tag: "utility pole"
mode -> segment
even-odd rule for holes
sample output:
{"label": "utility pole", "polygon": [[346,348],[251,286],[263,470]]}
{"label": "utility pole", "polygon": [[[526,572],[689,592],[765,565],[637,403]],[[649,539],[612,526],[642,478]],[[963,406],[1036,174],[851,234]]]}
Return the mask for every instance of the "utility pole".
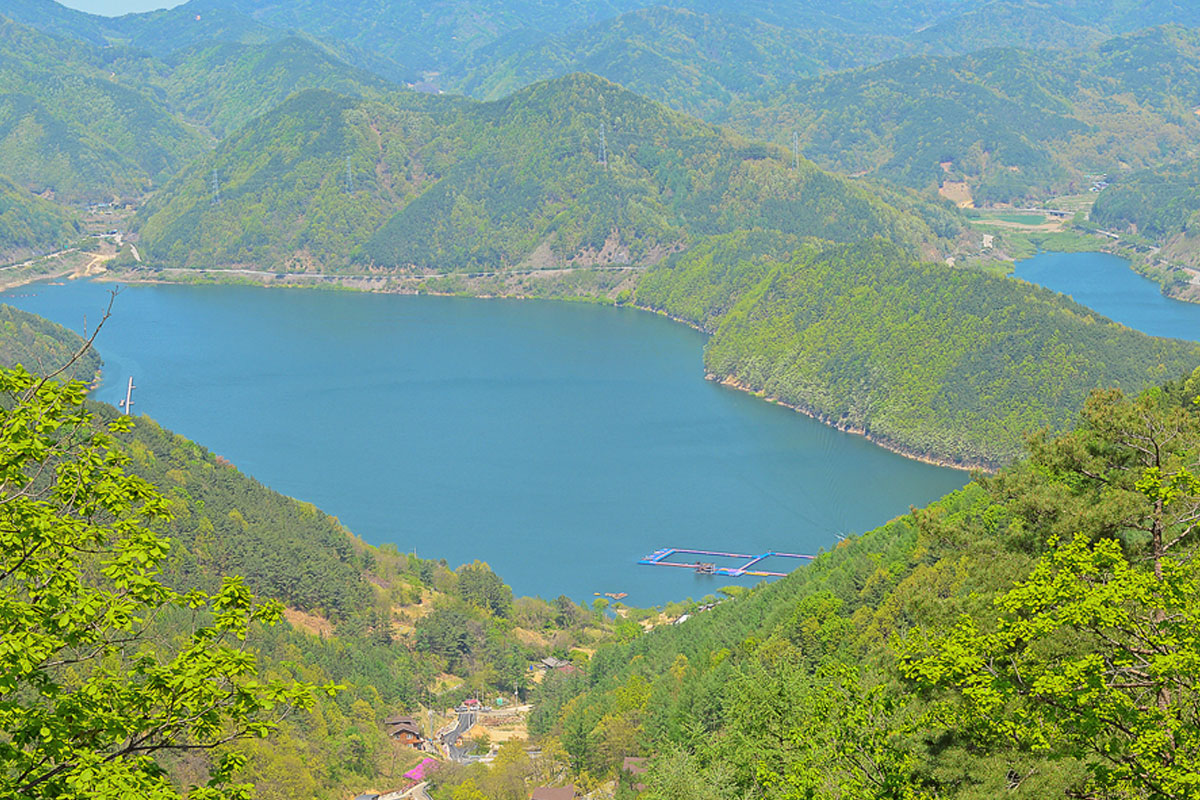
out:
{"label": "utility pole", "polygon": [[134,403],[132,399],[132,392],[135,387],[132,376],[130,376],[128,383],[126,396],[124,400],[119,403],[119,406],[123,408],[125,415],[129,415],[131,411],[131,408]]}
{"label": "utility pole", "polygon": [[212,174],[212,184],[211,188],[212,196],[212,205],[221,205],[221,200],[219,188],[218,170],[214,167]]}

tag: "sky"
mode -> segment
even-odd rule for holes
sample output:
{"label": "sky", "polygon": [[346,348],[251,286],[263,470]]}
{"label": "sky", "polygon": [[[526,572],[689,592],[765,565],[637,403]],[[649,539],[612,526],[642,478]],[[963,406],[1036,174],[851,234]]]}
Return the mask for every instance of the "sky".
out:
{"label": "sky", "polygon": [[162,8],[168,8],[181,4],[184,0],[57,0],[63,5],[90,13],[111,16],[116,16],[127,13],[146,11]]}

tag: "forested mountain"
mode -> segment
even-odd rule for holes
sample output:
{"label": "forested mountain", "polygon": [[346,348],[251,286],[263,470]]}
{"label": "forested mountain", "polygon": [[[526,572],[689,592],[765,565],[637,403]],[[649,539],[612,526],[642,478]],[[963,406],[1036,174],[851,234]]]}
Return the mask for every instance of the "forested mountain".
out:
{"label": "forested mountain", "polygon": [[124,46],[98,47],[72,39],[47,35],[0,17],[0,173],[33,192],[50,194],[59,202],[74,204],[139,197],[204,152],[213,140],[281,103],[291,94],[310,87],[324,87],[355,96],[380,96],[396,88],[378,76],[347,65],[318,43],[291,35],[258,46],[208,41],[173,53],[164,60]]}
{"label": "forested mountain", "polygon": [[[1083,49],[1105,40],[1113,27],[1102,22],[1093,15],[1072,10],[1067,3],[1031,3],[1018,0],[994,0],[977,6],[921,29],[912,37],[914,44],[928,49],[931,54],[968,53],[992,47],[1012,47],[1062,49]],[[1161,21],[1182,21],[1187,17],[1177,13],[1167,13]],[[1124,31],[1128,27],[1118,26],[1115,30]]]}
{"label": "forested mountain", "polygon": [[142,194],[155,178],[202,152],[204,139],[166,111],[145,88],[134,89],[113,79],[121,51],[97,51],[0,19],[0,152],[0,173],[37,193],[50,193],[61,202],[109,201],[116,197]]}
{"label": "forested mountain", "polygon": [[[617,56],[629,43],[610,38],[613,45],[584,43],[580,32],[633,11],[657,14],[656,4],[643,0],[444,0],[435,3],[397,2],[383,4],[362,0],[333,4],[307,0],[285,3],[256,0],[193,0],[173,9],[107,19],[66,9],[49,0],[3,0],[0,13],[21,22],[97,44],[128,43],[162,56],[207,40],[262,44],[298,31],[336,48],[343,60],[393,79],[438,81],[449,70],[461,75],[461,63],[475,61],[490,46],[503,57],[537,43],[557,54],[554,60],[564,65],[563,73],[530,75],[530,81],[584,69],[572,42],[591,49],[602,63],[617,65]],[[1191,4],[1169,0],[1137,4],[1121,0],[1080,0],[1056,4],[1037,0],[933,0],[900,4],[879,0],[815,0],[783,4],[759,0],[738,4],[733,18],[729,4],[708,0],[669,3],[665,8],[724,18],[763,32],[773,27],[791,34],[820,32],[846,45],[850,53],[870,53],[861,36],[906,38],[914,52],[960,53],[991,45],[1078,46],[1146,26],[1167,23],[1200,24],[1200,17]],[[641,16],[615,22],[619,28],[640,29],[634,39],[653,35]],[[962,36],[964,29],[988,31],[981,37]],[[883,48],[871,61],[886,59],[890,48]],[[687,83],[681,74],[673,82]]]}
{"label": "forested mountain", "polygon": [[70,360],[84,346],[84,340],[77,334],[54,322],[5,304],[0,304],[0,367],[23,366],[32,373],[46,375],[67,367],[61,378],[92,382],[103,364],[97,352],[89,348],[74,364],[69,365]]}
{"label": "forested mountain", "polygon": [[[253,265],[274,270],[415,267],[435,271],[593,263],[652,262],[698,235],[762,226],[841,242],[882,235],[933,250],[939,237],[953,237],[961,228],[956,217],[935,204],[834,177],[805,162],[793,164],[785,151],[749,142],[653,103],[599,78],[579,74],[532,87],[504,100],[486,104],[406,93],[382,102],[361,101],[322,91],[303,92],[228,138],[214,152],[167,185],[138,215],[144,253],[161,266]],[[215,174],[220,198],[212,193]]]}
{"label": "forested mountain", "polygon": [[206,41],[170,55],[160,80],[169,107],[219,137],[223,137],[249,120],[270,111],[296,92],[312,88],[320,88],[351,96],[376,97],[395,91],[395,86],[371,73],[349,66],[311,41],[294,36],[261,45],[253,45]]}
{"label": "forested mountain", "polygon": [[[415,756],[387,742],[382,722],[423,702],[439,709],[472,693],[512,692],[514,686],[528,688],[528,665],[554,652],[566,657],[573,648],[610,637],[611,623],[562,597],[552,603],[536,598],[519,598],[480,562],[453,570],[443,562],[421,560],[400,550],[413,542],[375,548],[356,538],[333,518],[311,505],[273,492],[216,455],[142,417],[129,435],[120,438],[132,472],[162,489],[174,517],[163,531],[173,543],[163,577],[169,585],[215,591],[223,575],[239,575],[258,596],[278,599],[287,605],[289,623],[257,634],[252,644],[269,671],[319,683],[329,680],[346,687],[337,697],[288,722],[272,740],[242,745],[251,758],[238,777],[253,782],[262,800],[288,800],[297,796],[339,799],[368,786],[396,782],[396,749],[410,762]],[[118,412],[109,406],[92,409],[103,422]],[[196,765],[180,764],[175,779],[183,780]]]}
{"label": "forested mountain", "polygon": [[[62,205],[136,198],[137,276],[168,267],[404,277],[446,291],[517,269],[558,277],[632,266],[603,298],[666,314],[712,333],[703,360],[710,377],[782,402],[913,456],[999,469],[949,497],[835,547],[786,579],[672,614],[517,597],[484,563],[453,566],[405,554],[415,541],[373,548],[312,505],[275,493],[200,444],[17,370],[0,370],[0,795],[241,800],[244,780],[264,799],[341,798],[392,785],[412,756],[386,740],[382,720],[512,691],[535,703],[528,730],[538,750],[508,744],[492,765],[444,766],[428,788],[440,800],[525,800],[536,778],[623,800],[969,800],[1060,797],[1195,800],[1200,760],[1200,559],[1200,344],[1140,335],[1056,294],[946,259],[955,246],[979,252],[981,235],[932,190],[965,182],[978,201],[999,202],[1079,188],[1092,173],[1114,177],[1092,211],[1092,223],[1160,240],[1167,254],[1186,251],[1200,202],[1200,33],[1200,7],[1184,0],[745,0],[700,0],[660,7],[641,0],[194,0],[174,9],[110,19],[70,11],[49,0],[0,0],[0,258],[56,247],[80,235],[79,215]],[[0,305],[0,365],[53,370],[81,339],[40,318]],[[273,727],[252,720],[297,705],[268,738],[174,755],[169,751]],[[644,790],[619,771],[629,755],[649,758]],[[535,682],[529,665],[551,653],[572,663]],[[90,352],[66,375],[90,381],[101,362]],[[197,725],[179,740],[157,714]],[[414,91],[459,87],[476,99]],[[794,130],[811,161],[786,149]]]}
{"label": "forested mountain", "polygon": [[[516,601],[482,564],[450,570],[388,549],[367,548],[314,508],[279,496],[241,475],[226,461],[142,418],[114,437],[121,464],[160,487],[172,518],[159,520],[172,542],[162,578],[186,586],[211,586],[218,568],[268,582],[292,606],[329,616],[292,616],[300,628],[333,621],[332,637],[286,627],[251,630],[248,645],[259,670],[273,678],[342,685],[285,721],[269,740],[244,742],[232,775],[255,784],[259,798],[338,797],[394,775],[381,719],[423,697],[439,668],[467,672],[471,685],[494,689],[521,672],[538,650],[528,632],[599,646],[582,671],[552,673],[538,689],[529,731],[542,743],[538,769],[519,746],[491,765],[439,771],[431,788],[437,797],[505,797],[478,787],[509,787],[522,794],[537,774],[594,786],[617,773],[626,755],[650,756],[644,797],[654,800],[863,796],[888,797],[877,785],[904,787],[912,797],[1071,796],[1116,784],[1136,790],[1163,777],[1185,782],[1194,739],[1163,749],[1162,727],[1186,732],[1193,693],[1189,666],[1174,657],[1194,652],[1194,559],[1191,514],[1200,502],[1193,478],[1200,456],[1200,372],[1132,399],[1111,391],[1093,394],[1067,437],[1034,439],[1028,460],[840,546],[789,577],[647,633],[628,621],[607,634],[603,618],[565,602]],[[197,625],[194,612],[159,615],[143,648],[162,648]],[[177,785],[201,779],[217,758],[199,755],[188,759],[160,758]],[[1133,680],[1138,666],[1125,660],[1147,641],[1163,651],[1149,684]],[[756,251],[790,250],[795,242],[768,234],[746,244]],[[1127,709],[1115,726],[1101,710],[1114,701]],[[110,424],[117,411],[93,405],[97,425]],[[415,597],[433,607],[409,618]],[[103,748],[108,737],[90,733],[88,747]],[[1156,503],[1158,487],[1171,492],[1171,503]],[[631,797],[631,781],[623,781],[616,796]],[[1065,675],[1087,682],[1085,697]],[[12,752],[43,747],[37,737]],[[1098,747],[1095,725],[1110,736]],[[1116,770],[1104,759],[1122,753]],[[84,664],[75,679],[92,676]]]}
{"label": "forested mountain", "polygon": [[739,7],[702,13],[688,9],[655,5],[540,41],[512,37],[479,49],[439,81],[471,96],[487,100],[499,98],[537,81],[579,71],[600,75],[638,93],[704,118],[721,119],[730,100],[743,96],[758,96],[798,78],[872,63],[910,50],[899,38],[788,27],[759,19]]}
{"label": "forested mountain", "polygon": [[[678,624],[597,652],[586,681],[563,681],[546,690],[532,729],[559,737],[575,769],[593,776],[616,774],[626,755],[652,756],[641,794],[624,781],[616,796],[663,800],[814,797],[914,798],[1185,797],[1197,744],[1189,733],[1162,744],[1163,730],[1188,730],[1195,699],[1194,670],[1177,662],[1195,654],[1194,636],[1183,632],[1195,620],[1194,485],[1165,508],[1141,488],[1154,476],[1192,475],[1200,455],[1199,375],[1134,398],[1104,391],[1088,399],[1072,435],[1034,441],[1026,461],[833,549],[808,567]],[[1142,447],[1170,443],[1171,454]],[[1178,554],[1162,549],[1178,535]]]}
{"label": "forested mountain", "polygon": [[1200,40],[1195,31],[1166,26],[1115,39],[1083,53],[997,49],[954,58],[914,57],[853,71],[798,81],[759,107],[753,101],[736,108],[732,122],[736,128],[782,142],[782,132],[799,130],[805,154],[827,168],[891,179],[915,187],[930,188],[956,181],[967,182],[978,202],[1016,202],[1027,196],[1087,189],[1086,176],[1169,162],[1200,144],[1200,123],[1192,111],[1200,102]]}
{"label": "forested mountain", "polygon": [[636,290],[636,302],[715,331],[705,351],[706,369],[715,377],[796,406],[836,426],[865,433],[876,441],[925,457],[986,466],[1008,463],[1021,452],[1026,434],[1044,428],[1064,430],[1091,389],[1114,385],[1134,392],[1200,366],[1200,345],[1151,337],[1112,322],[1058,294],[1009,279],[920,261],[897,246],[878,241],[846,246],[797,242],[765,234],[741,234],[709,240],[649,271]]}
{"label": "forested mountain", "polygon": [[326,3],[313,0],[275,4],[258,0],[193,0],[175,8],[107,19],[66,9],[51,0],[3,0],[0,13],[24,23],[96,43],[126,43],[162,56],[210,39],[258,45],[300,32],[340,46],[346,60],[359,66],[370,66],[386,77],[419,80],[423,72],[444,69],[475,48],[509,34],[524,31],[549,33],[580,22],[586,22],[641,5],[631,0],[592,0],[580,3],[557,0],[442,0],[436,3],[397,2],[384,4],[373,2]]}
{"label": "forested mountain", "polygon": [[[846,17],[808,18],[782,10],[780,5],[695,3],[683,7],[651,6],[541,40],[534,36],[514,37],[480,48],[438,79],[440,84],[482,99],[497,98],[535,81],[575,71],[593,72],[653,98],[713,121],[727,120],[731,101],[762,102],[799,79],[910,56],[943,56],[970,53],[994,47],[1010,47],[1082,50],[1108,40],[1113,29],[1055,4],[1003,1],[963,5],[964,10],[924,27],[910,18],[898,23],[892,17],[898,9],[866,9],[852,21]],[[1183,12],[1163,12],[1161,22],[1186,22],[1193,18]]]}
{"label": "forested mountain", "polygon": [[[48,188],[70,201],[143,192],[200,152],[182,117],[219,137],[306,87],[374,98],[388,86],[374,74],[495,99],[542,79],[587,70],[710,121],[728,123],[755,139],[787,145],[797,130],[806,154],[824,168],[875,176],[922,189],[965,181],[980,201],[1009,201],[1078,187],[1086,175],[1176,160],[1196,143],[1195,35],[1170,28],[1097,44],[1104,37],[1145,23],[1198,21],[1190,7],[1168,3],[1133,10],[1117,0],[1064,4],[938,0],[923,4],[740,4],[692,3],[669,7],[642,7],[639,2],[445,2],[436,6],[301,3],[284,5],[236,0],[196,0],[174,9],[111,19],[70,12],[47,0],[9,0],[0,13],[77,41],[47,40],[31,51],[53,53],[8,76],[1,134],[25,140],[23,130],[47,130],[33,152],[15,152],[0,170],[35,192]],[[30,31],[10,25],[8,49],[31,53]],[[81,111],[94,106],[112,112],[84,127]],[[1034,46],[1046,52],[984,48]],[[149,134],[133,139],[126,132],[133,126]]]}
{"label": "forested mountain", "polygon": [[0,261],[9,262],[22,258],[59,249],[81,233],[77,215],[62,206],[36,196],[5,178],[0,177]]}
{"label": "forested mountain", "polygon": [[1143,170],[1116,177],[1113,185],[1099,196],[1089,215],[1094,222],[1113,230],[1128,231],[1156,239],[1166,239],[1185,233],[1194,227],[1196,214],[1200,211],[1200,163],[1191,161],[1171,165],[1155,170]]}

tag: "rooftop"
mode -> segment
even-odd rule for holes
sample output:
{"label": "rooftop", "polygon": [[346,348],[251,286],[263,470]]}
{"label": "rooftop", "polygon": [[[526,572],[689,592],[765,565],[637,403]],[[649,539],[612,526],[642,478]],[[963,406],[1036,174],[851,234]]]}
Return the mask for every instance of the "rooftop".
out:
{"label": "rooftop", "polygon": [[532,794],[530,800],[574,800],[576,797],[575,787],[572,785],[564,787],[539,787],[534,789]]}

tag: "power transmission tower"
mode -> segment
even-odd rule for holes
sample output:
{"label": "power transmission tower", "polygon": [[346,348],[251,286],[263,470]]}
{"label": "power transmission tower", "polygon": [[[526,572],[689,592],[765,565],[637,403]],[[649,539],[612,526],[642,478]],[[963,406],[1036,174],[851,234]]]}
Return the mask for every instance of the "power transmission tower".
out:
{"label": "power transmission tower", "polygon": [[211,189],[212,193],[212,205],[220,205],[221,201],[218,176],[218,171],[215,167],[212,172],[212,185]]}
{"label": "power transmission tower", "polygon": [[354,192],[354,185],[353,176],[351,168],[351,156],[347,154],[346,161],[346,171],[347,183],[349,191],[352,195]]}
{"label": "power transmission tower", "polygon": [[801,150],[800,145],[800,138],[797,131],[792,131],[792,145],[794,169],[799,170],[800,166],[800,154]]}
{"label": "power transmission tower", "polygon": [[608,164],[607,159],[607,149],[606,128],[603,122],[601,124],[600,132],[601,150],[601,162],[606,168]]}

